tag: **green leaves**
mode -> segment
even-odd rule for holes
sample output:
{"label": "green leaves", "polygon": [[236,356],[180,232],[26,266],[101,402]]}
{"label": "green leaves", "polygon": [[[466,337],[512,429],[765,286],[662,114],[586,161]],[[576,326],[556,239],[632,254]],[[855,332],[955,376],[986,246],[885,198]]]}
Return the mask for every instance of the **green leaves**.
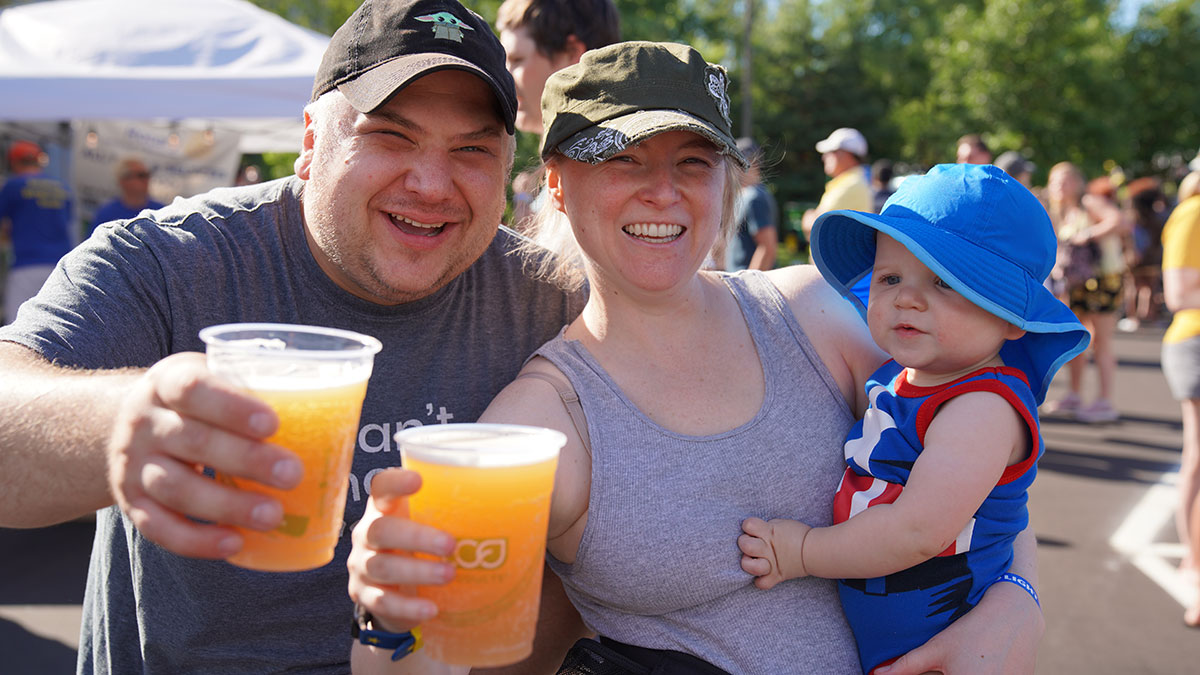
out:
{"label": "green leaves", "polygon": [[[1116,0],[754,0],[751,73],[742,72],[743,22],[748,0],[617,0],[624,38],[686,42],[729,69],[735,129],[742,129],[743,97],[750,96],[753,134],[767,151],[767,177],[782,205],[817,201],[825,180],[814,144],[838,126],[858,127],[870,141],[872,159],[885,157],[920,170],[938,162],[954,161],[955,139],[966,133],[981,133],[996,153],[1016,149],[1037,162],[1042,180],[1052,163],[1071,159],[1094,176],[1106,162],[1120,164],[1130,176],[1178,165],[1195,155],[1200,126],[1200,0],[1150,0],[1132,25],[1115,24]],[[357,6],[360,0],[254,0],[259,5],[329,35]],[[521,137],[517,168],[536,159],[536,139]],[[491,22],[500,0],[466,3]]]}

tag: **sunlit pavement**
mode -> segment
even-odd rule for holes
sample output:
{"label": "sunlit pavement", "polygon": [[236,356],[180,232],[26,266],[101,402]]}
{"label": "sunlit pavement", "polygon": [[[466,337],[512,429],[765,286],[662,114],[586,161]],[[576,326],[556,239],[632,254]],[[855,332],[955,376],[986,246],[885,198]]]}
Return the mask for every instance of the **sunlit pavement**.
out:
{"label": "sunlit pavement", "polygon": [[[1119,363],[1115,401],[1122,417],[1114,423],[1089,425],[1043,414],[1047,452],[1039,466],[1039,476],[1030,493],[1031,516],[1039,538],[1040,589],[1047,628],[1039,651],[1038,673],[1200,673],[1200,632],[1182,624],[1183,607],[1196,596],[1196,586],[1175,570],[1183,551],[1174,527],[1175,483],[1181,440],[1180,410],[1166,388],[1159,362],[1162,329],[1145,328],[1133,333],[1117,333],[1116,341]],[[1054,381],[1048,401],[1066,392],[1066,371]],[[1094,390],[1095,369],[1089,368],[1087,384]]]}

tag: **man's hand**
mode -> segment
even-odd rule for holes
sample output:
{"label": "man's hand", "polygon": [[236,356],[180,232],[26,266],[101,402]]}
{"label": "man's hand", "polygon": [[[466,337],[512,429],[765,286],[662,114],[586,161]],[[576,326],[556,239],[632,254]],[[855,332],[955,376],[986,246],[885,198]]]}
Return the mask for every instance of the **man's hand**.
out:
{"label": "man's hand", "polygon": [[[371,483],[371,495],[363,517],[352,532],[353,547],[347,563],[350,575],[349,592],[351,598],[371,612],[377,624],[391,632],[405,631],[437,614],[437,608],[432,601],[414,596],[412,585],[444,584],[454,578],[453,564],[429,558],[446,559],[453,551],[456,540],[445,532],[408,520],[407,497],[419,489],[421,482],[419,474],[403,469],[388,469],[375,475]],[[413,557],[417,552],[429,555],[424,558]]]}
{"label": "man's hand", "polygon": [[202,558],[225,558],[241,550],[242,538],[231,526],[267,531],[279,526],[283,507],[273,498],[210,479],[201,472],[206,465],[221,475],[253,480],[282,490],[296,486],[304,470],[296,455],[281,447],[263,442],[278,428],[278,418],[268,405],[208,372],[203,354],[183,353],[169,356],[148,370],[121,404],[107,448],[108,485],[117,503],[146,538],[180,555]]}

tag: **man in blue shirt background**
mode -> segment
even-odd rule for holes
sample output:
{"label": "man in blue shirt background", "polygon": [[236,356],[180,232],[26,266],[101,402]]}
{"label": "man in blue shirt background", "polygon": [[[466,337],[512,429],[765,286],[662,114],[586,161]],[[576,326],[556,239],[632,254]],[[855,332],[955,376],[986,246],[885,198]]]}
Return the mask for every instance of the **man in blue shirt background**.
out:
{"label": "man in blue shirt background", "polygon": [[0,190],[0,232],[12,243],[11,265],[4,291],[4,323],[12,322],[21,303],[36,294],[60,258],[73,248],[70,230],[71,197],[66,185],[42,171],[48,158],[36,143],[21,140],[13,143],[8,150],[8,160],[12,174]]}
{"label": "man in blue shirt background", "polygon": [[160,202],[150,199],[149,192],[151,173],[145,163],[136,157],[125,157],[116,166],[116,177],[120,195],[98,208],[92,222],[92,230],[99,224],[111,221],[132,218],[145,209],[158,209],[164,205]]}

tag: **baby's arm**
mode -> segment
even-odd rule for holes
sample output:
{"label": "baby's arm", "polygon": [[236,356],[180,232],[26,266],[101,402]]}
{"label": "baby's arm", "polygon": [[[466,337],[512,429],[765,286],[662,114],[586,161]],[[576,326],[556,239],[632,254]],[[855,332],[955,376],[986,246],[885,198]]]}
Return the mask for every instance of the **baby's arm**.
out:
{"label": "baby's arm", "polygon": [[749,519],[742,525],[746,534],[739,538],[744,570],[761,578],[755,584],[766,589],[782,580],[802,576],[833,578],[869,578],[887,575],[908,568],[937,556],[952,543],[1002,476],[1005,466],[1021,461],[1029,452],[1027,426],[1011,405],[1000,396],[986,392],[972,392],[953,398],[941,407],[927,429],[924,448],[913,468],[905,487],[894,503],[876,505],[835,526],[811,529],[794,521]]}

